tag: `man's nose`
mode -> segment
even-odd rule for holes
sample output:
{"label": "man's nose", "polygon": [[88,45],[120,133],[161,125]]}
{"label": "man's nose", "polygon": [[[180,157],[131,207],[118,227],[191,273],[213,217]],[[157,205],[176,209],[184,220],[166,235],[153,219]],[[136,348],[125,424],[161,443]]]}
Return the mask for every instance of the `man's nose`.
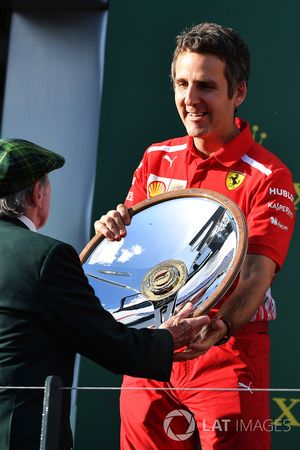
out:
{"label": "man's nose", "polygon": [[196,87],[197,86],[191,85],[187,88],[185,95],[185,103],[188,107],[189,106],[193,105],[199,101],[199,93]]}

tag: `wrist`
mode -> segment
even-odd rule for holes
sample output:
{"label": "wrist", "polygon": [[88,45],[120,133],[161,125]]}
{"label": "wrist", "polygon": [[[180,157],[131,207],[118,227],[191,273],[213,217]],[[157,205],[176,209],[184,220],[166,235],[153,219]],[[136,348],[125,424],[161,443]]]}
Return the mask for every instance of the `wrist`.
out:
{"label": "wrist", "polygon": [[231,330],[232,328],[231,323],[229,319],[222,316],[216,316],[215,319],[218,319],[222,321],[226,327],[226,334],[217,342],[213,345],[217,346],[221,345],[225,343],[230,339],[231,335]]}

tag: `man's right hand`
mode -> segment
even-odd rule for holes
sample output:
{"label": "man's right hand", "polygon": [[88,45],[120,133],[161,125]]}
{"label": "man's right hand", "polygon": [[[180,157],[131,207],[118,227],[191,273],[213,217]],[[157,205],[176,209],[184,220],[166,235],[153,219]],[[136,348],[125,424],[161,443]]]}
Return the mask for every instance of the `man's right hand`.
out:
{"label": "man's right hand", "polygon": [[[201,340],[201,330],[210,323],[210,318],[207,316],[193,317],[189,317],[193,310],[193,306],[189,301],[179,313],[171,317],[159,327],[169,331],[173,337],[174,343],[174,350],[193,343],[194,344]],[[191,353],[184,351],[175,353],[174,358],[175,361],[180,361],[192,359],[206,352],[206,348],[205,350]]]}
{"label": "man's right hand", "polygon": [[94,222],[95,233],[101,233],[104,237],[110,241],[119,241],[127,235],[126,226],[130,225],[131,219],[128,209],[124,204],[119,204],[115,210],[110,210],[98,220]]}

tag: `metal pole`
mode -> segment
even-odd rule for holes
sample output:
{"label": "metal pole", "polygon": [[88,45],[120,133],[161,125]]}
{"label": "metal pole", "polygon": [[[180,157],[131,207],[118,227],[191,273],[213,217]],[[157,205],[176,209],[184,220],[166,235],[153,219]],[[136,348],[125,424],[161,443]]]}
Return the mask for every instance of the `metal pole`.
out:
{"label": "metal pole", "polygon": [[40,450],[59,450],[60,427],[61,423],[62,391],[63,384],[61,378],[57,376],[47,376],[45,383],[44,399],[43,406],[42,421],[40,443]]}

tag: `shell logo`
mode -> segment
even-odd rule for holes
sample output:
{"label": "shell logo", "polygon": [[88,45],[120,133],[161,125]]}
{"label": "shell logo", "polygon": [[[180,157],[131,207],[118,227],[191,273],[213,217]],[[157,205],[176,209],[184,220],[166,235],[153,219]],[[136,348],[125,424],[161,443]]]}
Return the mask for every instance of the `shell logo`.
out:
{"label": "shell logo", "polygon": [[161,181],[153,181],[149,184],[148,189],[148,191],[149,197],[153,197],[155,196],[163,193],[166,192],[166,185]]}

